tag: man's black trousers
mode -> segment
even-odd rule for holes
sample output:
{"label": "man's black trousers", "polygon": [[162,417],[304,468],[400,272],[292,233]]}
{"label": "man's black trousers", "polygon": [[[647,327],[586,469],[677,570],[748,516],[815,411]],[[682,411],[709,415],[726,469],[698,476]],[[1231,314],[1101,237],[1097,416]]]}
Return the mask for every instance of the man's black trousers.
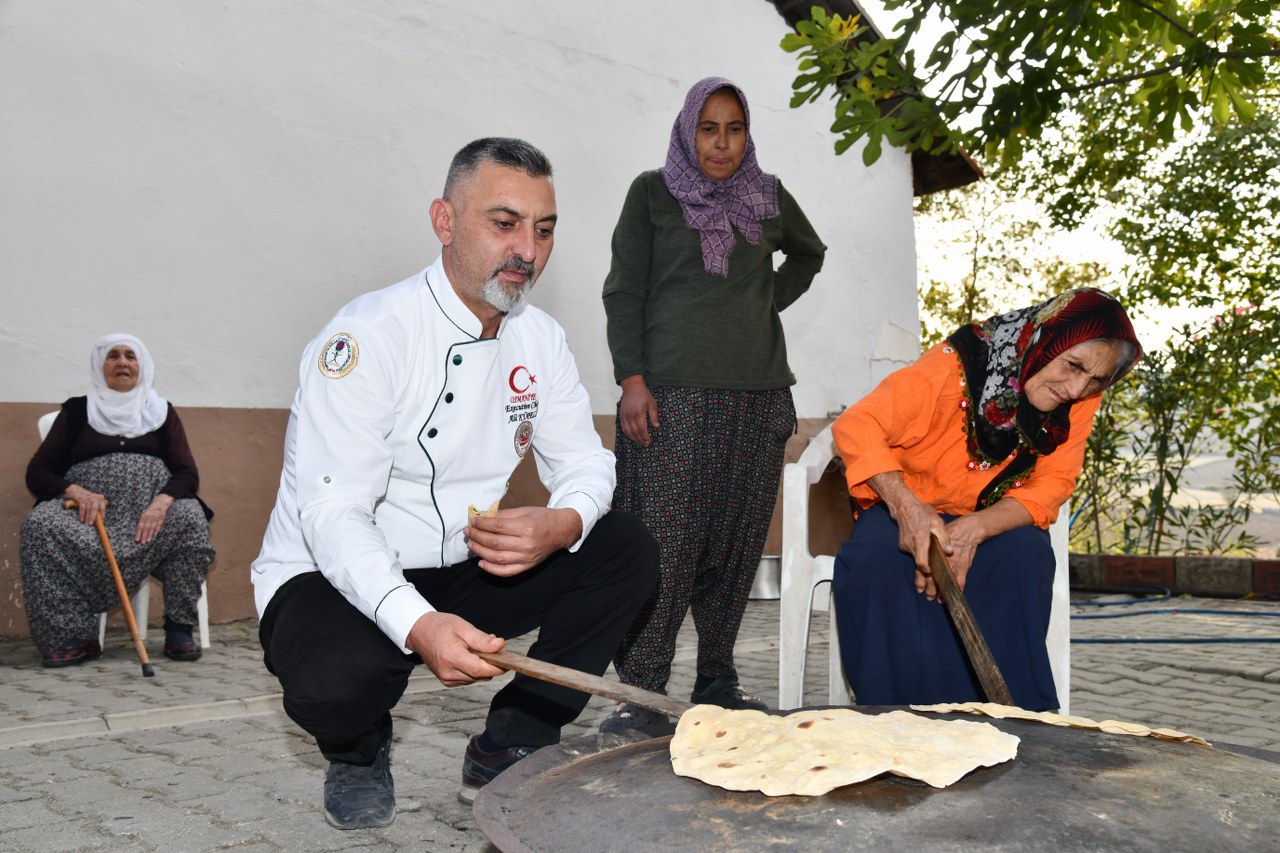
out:
{"label": "man's black trousers", "polygon": [[[576,553],[560,550],[540,565],[515,577],[501,578],[482,571],[474,559],[449,567],[405,570],[405,576],[437,610],[458,615],[482,630],[509,639],[540,628],[529,656],[596,675],[603,674],[632,621],[656,582],[659,548],[635,516],[612,511],[600,519]],[[319,572],[309,572],[289,580],[272,596],[259,626],[266,667],[281,680],[285,710],[296,723],[313,736],[327,759],[368,766],[391,725],[390,710],[397,704],[420,657],[405,654],[370,620],[349,603]],[[493,698],[485,725],[493,740],[503,746],[541,746],[559,742],[561,727],[577,718],[590,698],[585,693],[518,675]]]}

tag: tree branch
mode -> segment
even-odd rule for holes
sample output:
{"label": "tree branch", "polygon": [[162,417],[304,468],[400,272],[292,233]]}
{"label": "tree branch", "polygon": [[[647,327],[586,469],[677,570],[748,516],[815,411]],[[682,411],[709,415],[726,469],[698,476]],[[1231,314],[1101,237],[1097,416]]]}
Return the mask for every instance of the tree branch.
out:
{"label": "tree branch", "polygon": [[1127,2],[1145,9],[1160,18],[1164,20],[1173,27],[1184,34],[1193,39],[1202,40],[1198,34],[1192,32],[1179,22],[1157,9],[1142,0],[1127,0]]}
{"label": "tree branch", "polygon": [[[1178,60],[1149,70],[1128,75],[1106,79],[1076,86],[1053,89],[1049,91],[1059,94],[1074,94],[1163,75],[1181,66],[1182,62]],[[1215,67],[1221,60],[1271,57],[1280,57],[1280,48],[1255,53],[1242,51],[1215,51],[1213,55]]]}
{"label": "tree branch", "polygon": [[1083,92],[1163,75],[1181,66],[1180,60],[1150,70],[1113,78],[1109,78],[1082,85],[1051,90],[1059,94],[1077,94]]}

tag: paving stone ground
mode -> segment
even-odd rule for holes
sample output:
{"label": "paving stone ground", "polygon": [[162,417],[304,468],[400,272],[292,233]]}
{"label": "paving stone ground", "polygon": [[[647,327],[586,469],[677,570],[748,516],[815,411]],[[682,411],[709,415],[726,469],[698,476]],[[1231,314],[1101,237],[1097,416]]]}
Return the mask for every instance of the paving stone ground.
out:
{"label": "paving stone ground", "polygon": [[[29,641],[0,640],[0,851],[263,851],[492,851],[469,810],[455,799],[466,738],[480,729],[494,684],[444,690],[424,668],[396,710],[393,761],[400,812],[390,828],[344,833],[327,827],[319,810],[324,763],[310,741],[281,713],[277,681],[263,669],[253,622],[213,626],[213,646],[197,664],[155,660],[156,677],[143,679],[127,636],[108,634],[108,651],[98,662],[64,670],[43,670]],[[1280,751],[1280,644],[1256,641],[1280,636],[1280,603],[1182,599],[1073,608],[1080,616],[1137,612],[1142,615],[1072,621],[1074,640],[1125,639],[1124,643],[1073,642],[1071,712],[1099,720],[1109,718],[1173,727],[1214,740]],[[742,683],[773,705],[777,697],[777,601],[751,601],[739,640],[738,661]],[[823,704],[827,647],[826,613],[816,613],[806,681],[807,703]],[[686,623],[670,686],[673,695],[687,696],[692,686],[695,635]],[[607,700],[594,698],[582,718],[563,733],[566,738],[590,734],[612,706]],[[159,657],[159,632],[153,632],[149,648]]]}

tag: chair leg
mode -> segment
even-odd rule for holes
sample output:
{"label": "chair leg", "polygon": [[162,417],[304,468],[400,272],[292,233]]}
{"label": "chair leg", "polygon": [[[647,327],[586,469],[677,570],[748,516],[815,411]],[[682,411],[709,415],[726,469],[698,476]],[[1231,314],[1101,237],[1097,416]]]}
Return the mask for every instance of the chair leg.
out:
{"label": "chair leg", "polygon": [[202,581],[200,597],[197,602],[198,616],[199,639],[201,648],[210,648],[209,633],[209,622],[207,588],[207,581]]}
{"label": "chair leg", "polygon": [[146,577],[132,598],[132,606],[140,637],[145,641],[147,636],[150,595],[150,577]]}
{"label": "chair leg", "polygon": [[844,675],[838,639],[836,613],[833,601],[829,609],[829,645],[828,668],[828,704],[836,706],[845,706],[853,704],[849,687]]}
{"label": "chair leg", "polygon": [[1046,639],[1046,644],[1059,701],[1059,713],[1070,714],[1070,599],[1069,576],[1069,507],[1065,505],[1059,511],[1058,519],[1050,525],[1049,533],[1055,559],[1055,568],[1049,624]]}
{"label": "chair leg", "polygon": [[802,706],[806,648],[808,644],[808,619],[810,611],[812,590],[810,560],[784,553],[779,606],[779,710],[790,710]]}
{"label": "chair leg", "polygon": [[[148,576],[131,599],[136,622],[141,636],[146,640],[150,598],[150,579]],[[199,640],[201,648],[210,648],[207,582],[202,580],[200,597],[197,603]],[[99,645],[104,644],[107,613],[103,612],[99,616]]]}
{"label": "chair leg", "polygon": [[[144,579],[140,587],[131,598],[132,607],[141,637],[145,641],[147,634],[147,624],[150,596],[150,577]],[[99,616],[99,631],[98,638],[100,647],[105,644],[105,633],[108,611],[103,611]]]}

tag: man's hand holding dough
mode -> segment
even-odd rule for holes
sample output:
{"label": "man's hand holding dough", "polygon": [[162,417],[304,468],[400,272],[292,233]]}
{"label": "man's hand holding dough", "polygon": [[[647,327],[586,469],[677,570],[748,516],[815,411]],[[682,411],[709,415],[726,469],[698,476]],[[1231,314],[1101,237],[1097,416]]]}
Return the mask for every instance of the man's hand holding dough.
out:
{"label": "man's hand holding dough", "polygon": [[545,507],[519,507],[499,511],[494,515],[480,515],[472,519],[464,534],[468,537],[470,549],[479,559],[479,565],[485,572],[504,577],[514,576],[538,565],[559,549],[569,547],[581,537],[583,527],[581,518],[574,509],[553,509]]}

